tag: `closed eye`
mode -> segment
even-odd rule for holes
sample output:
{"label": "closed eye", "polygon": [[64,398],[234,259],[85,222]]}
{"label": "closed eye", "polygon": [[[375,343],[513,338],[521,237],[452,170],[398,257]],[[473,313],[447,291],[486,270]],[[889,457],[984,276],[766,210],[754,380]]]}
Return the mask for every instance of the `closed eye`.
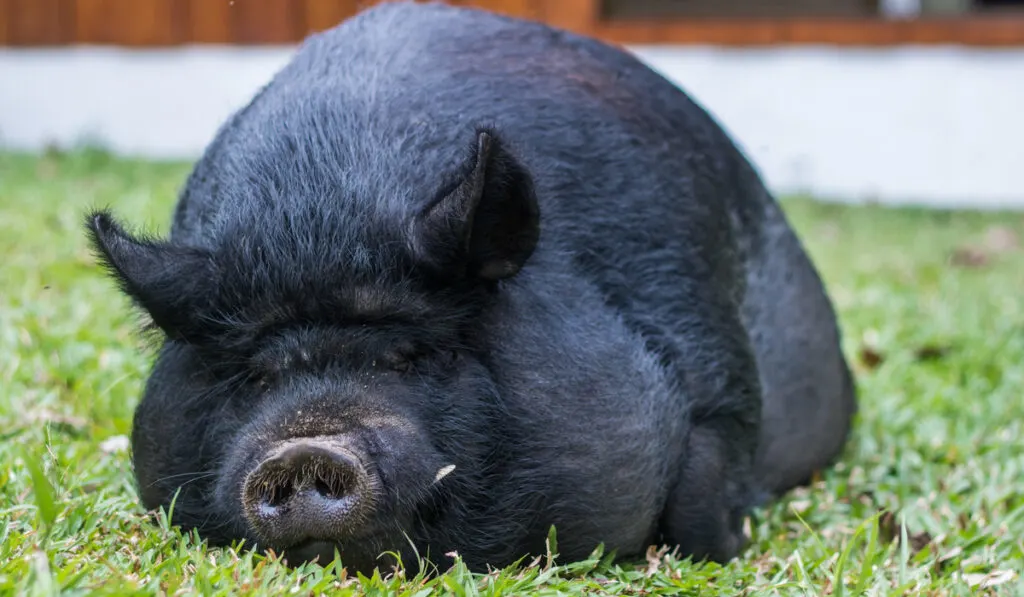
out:
{"label": "closed eye", "polygon": [[402,373],[409,372],[412,368],[419,355],[409,350],[393,350],[386,353],[383,358],[383,364],[390,370]]}

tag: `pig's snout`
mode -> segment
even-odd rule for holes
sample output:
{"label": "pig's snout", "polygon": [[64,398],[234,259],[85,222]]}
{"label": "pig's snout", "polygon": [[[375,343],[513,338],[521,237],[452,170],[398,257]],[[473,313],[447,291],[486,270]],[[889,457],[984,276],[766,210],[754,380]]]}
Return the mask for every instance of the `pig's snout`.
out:
{"label": "pig's snout", "polygon": [[310,541],[332,541],[353,535],[367,522],[373,507],[374,496],[370,476],[356,454],[329,438],[305,438],[285,441],[278,445],[245,479],[242,494],[245,515],[259,535],[273,547],[283,548]]}

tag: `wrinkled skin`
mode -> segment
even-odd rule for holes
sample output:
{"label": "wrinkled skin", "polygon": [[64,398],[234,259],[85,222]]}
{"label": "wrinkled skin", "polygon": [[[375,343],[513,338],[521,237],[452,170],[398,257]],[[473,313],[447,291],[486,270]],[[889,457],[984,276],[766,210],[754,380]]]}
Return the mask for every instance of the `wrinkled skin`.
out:
{"label": "wrinkled skin", "polygon": [[443,566],[455,550],[476,570],[543,552],[548,528],[556,525],[562,559],[583,558],[600,543],[624,557],[640,554],[651,542],[678,546],[683,554],[725,562],[743,549],[742,518],[754,506],[805,481],[842,451],[856,407],[855,390],[840,348],[835,315],[814,268],[759,176],[716,123],[683,92],[619,49],[544,26],[471,9],[398,3],[380,5],[306,41],[290,64],[223,126],[185,184],[168,240],[134,237],[106,210],[89,215],[88,228],[96,250],[121,287],[150,318],[163,343],[137,412],[132,439],[134,465],[145,508],[174,506],[174,522],[220,546],[239,539],[298,561],[339,551],[346,566],[365,571],[388,562],[380,553],[393,550],[415,565],[415,552]]}

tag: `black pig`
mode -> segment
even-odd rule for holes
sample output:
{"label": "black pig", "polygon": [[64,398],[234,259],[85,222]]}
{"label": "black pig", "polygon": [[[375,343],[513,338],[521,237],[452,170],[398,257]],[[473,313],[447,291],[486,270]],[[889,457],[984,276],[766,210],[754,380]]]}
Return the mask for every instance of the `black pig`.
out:
{"label": "black pig", "polygon": [[540,24],[442,4],[382,4],[306,41],[288,65],[222,127],[185,183],[167,240],[134,236],[104,209],[88,216],[92,244],[123,290],[147,314],[163,343],[134,420],[133,461],[144,507],[174,507],[172,521],[220,546],[239,539],[284,553],[294,562],[340,552],[344,565],[365,571],[381,564],[380,553],[392,550],[413,566],[416,553],[440,564],[454,550],[475,570],[544,552],[548,529],[556,526],[562,559],[583,558],[601,543],[621,556],[637,555],[654,542],[680,547],[681,554],[722,562],[740,553],[743,516],[766,498],[804,482],[842,451],[857,400],[832,305],[811,262],[758,174],[715,121],[682,91],[622,50]]}

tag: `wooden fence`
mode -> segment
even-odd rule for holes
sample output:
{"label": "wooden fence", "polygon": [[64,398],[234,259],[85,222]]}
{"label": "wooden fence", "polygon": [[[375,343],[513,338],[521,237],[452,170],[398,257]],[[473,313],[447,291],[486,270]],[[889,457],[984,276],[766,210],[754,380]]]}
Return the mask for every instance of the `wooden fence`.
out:
{"label": "wooden fence", "polygon": [[[0,41],[9,45],[112,44],[130,46],[163,46],[193,43],[257,44],[293,43],[310,33],[327,28],[375,3],[371,0],[0,0]],[[469,4],[523,17],[543,18],[544,0],[478,0],[471,2],[449,2],[456,4]]]}
{"label": "wooden fence", "polygon": [[[846,45],[953,44],[988,46],[1024,46],[1024,11],[992,14],[972,14],[966,17],[901,20],[887,20],[864,14],[856,5],[834,0],[835,14],[785,14],[742,17],[673,15],[668,17],[630,16],[619,17],[606,0],[448,0],[453,4],[476,6],[506,14],[539,20],[615,43],[653,44],[658,43],[742,45],[763,45],[816,43]],[[102,44],[135,47],[153,47],[208,43],[253,45],[296,43],[309,33],[325,29],[377,2],[370,0],[0,0],[0,46],[57,46],[77,44]]]}

